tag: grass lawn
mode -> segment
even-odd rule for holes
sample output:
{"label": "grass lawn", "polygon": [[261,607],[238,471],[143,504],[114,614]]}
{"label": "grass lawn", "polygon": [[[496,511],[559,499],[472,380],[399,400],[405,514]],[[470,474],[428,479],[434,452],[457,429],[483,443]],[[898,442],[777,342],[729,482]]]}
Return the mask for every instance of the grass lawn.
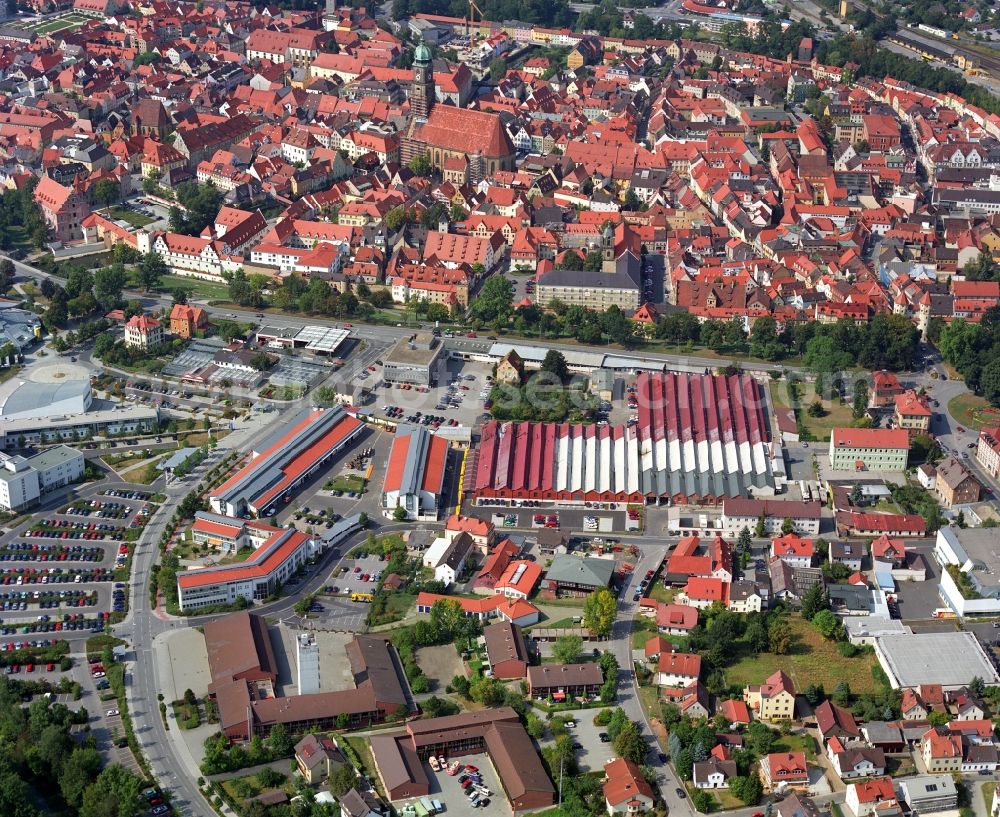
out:
{"label": "grass lawn", "polygon": [[652,585],[647,591],[646,596],[659,602],[667,604],[672,603],[681,588],[669,587],[665,587],[662,582],[656,581]]}
{"label": "grass lawn", "polygon": [[373,782],[376,789],[382,797],[385,797],[369,745],[368,739],[363,737],[342,735],[341,738],[357,758],[363,770]]}
{"label": "grass lawn", "polygon": [[783,380],[770,382],[770,392],[772,400],[776,406],[796,409],[797,417],[802,430],[808,433],[809,438],[820,441],[828,441],[833,428],[851,426],[854,421],[851,404],[841,404],[839,399],[829,400],[820,400],[827,413],[822,417],[813,417],[808,414],[808,408],[817,399],[813,382],[798,382],[798,396],[790,395],[788,382]]}
{"label": "grass lawn", "polygon": [[196,728],[200,723],[200,716],[198,710],[197,704],[192,705],[182,699],[172,701],[171,706],[174,712],[175,717],[182,729]]}
{"label": "grass lawn", "polygon": [[0,383],[5,382],[19,373],[23,367],[19,365],[15,365],[0,369]]}
{"label": "grass lawn", "polygon": [[109,214],[111,219],[123,221],[135,228],[141,228],[157,220],[121,206],[115,206],[110,209]]}
{"label": "grass lawn", "polygon": [[127,471],[119,471],[119,475],[127,482],[137,484],[150,485],[163,474],[155,468],[155,465],[171,455],[166,454],[152,458],[144,466],[140,466]]}
{"label": "grass lawn", "polygon": [[984,425],[994,425],[1000,422],[1000,410],[992,408],[985,399],[970,393],[963,393],[949,401],[947,407],[948,413],[961,425],[978,430]]}
{"label": "grass lawn", "polygon": [[327,490],[345,492],[351,492],[360,493],[364,491],[366,482],[362,477],[355,475],[340,475],[329,481],[324,487]]}
{"label": "grass lawn", "polygon": [[255,552],[253,548],[247,547],[238,549],[235,553],[231,553],[218,561],[220,565],[233,564],[244,562]]}
{"label": "grass lawn", "polygon": [[778,655],[767,653],[755,655],[748,651],[740,660],[725,670],[727,686],[743,687],[749,684],[759,684],[780,668],[791,677],[796,689],[804,689],[811,684],[828,684],[830,678],[846,681],[854,693],[873,692],[878,688],[871,672],[877,661],[872,654],[863,654],[850,658],[844,658],[837,651],[835,642],[825,640],[820,633],[798,615],[794,615],[787,618],[792,630],[792,647],[789,655]]}
{"label": "grass lawn", "polygon": [[982,792],[987,815],[988,814],[992,813],[992,809],[995,790],[997,785],[993,780],[982,784]]}
{"label": "grass lawn", "polygon": [[916,768],[914,760],[910,756],[886,757],[886,771],[892,777],[901,777],[911,775],[916,773]]}
{"label": "grass lawn", "polygon": [[[218,283],[188,276],[166,275],[161,278],[157,288],[160,292],[169,293],[177,289],[183,289],[196,299],[219,300],[228,300],[229,296],[228,287],[225,283]],[[133,274],[130,278],[130,286],[134,288],[141,287]]]}
{"label": "grass lawn", "polygon": [[20,226],[10,226],[6,228],[8,240],[9,249],[20,249],[26,252],[29,252],[34,249],[31,241],[24,227]]}
{"label": "grass lawn", "polygon": [[781,736],[774,744],[773,752],[792,752],[801,751],[805,753],[808,760],[813,760],[816,755],[816,747],[814,738],[809,734],[792,734],[785,736]]}

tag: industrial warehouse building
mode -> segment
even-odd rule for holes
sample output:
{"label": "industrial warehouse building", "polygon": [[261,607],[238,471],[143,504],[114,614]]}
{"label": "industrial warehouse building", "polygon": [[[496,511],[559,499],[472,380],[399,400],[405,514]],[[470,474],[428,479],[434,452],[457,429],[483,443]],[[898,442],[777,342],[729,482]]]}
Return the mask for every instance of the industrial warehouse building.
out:
{"label": "industrial warehouse building", "polygon": [[1000,678],[991,658],[986,652],[974,632],[968,631],[949,632],[905,633],[874,637],[875,654],[894,689],[915,688],[923,684],[940,684],[945,691],[967,686],[975,677],[982,679],[988,687],[1000,684]]}
{"label": "industrial warehouse building", "polygon": [[240,612],[204,624],[204,633],[212,680],[207,690],[218,706],[220,730],[232,741],[246,742],[254,736],[266,737],[277,723],[281,723],[293,734],[334,729],[339,716],[346,715],[351,728],[379,722],[405,708],[411,713],[417,711],[399,658],[389,640],[375,636],[356,636],[345,648],[356,687],[351,689],[292,696],[277,696],[275,688],[278,670],[265,619],[252,613]]}
{"label": "industrial warehouse building", "polygon": [[432,754],[452,758],[485,752],[494,766],[513,813],[550,807],[555,801],[555,789],[548,777],[532,742],[513,709],[500,707],[455,715],[414,721],[407,725],[405,732],[372,735],[371,750],[381,781],[389,799],[395,801],[429,795],[432,789],[423,763]]}
{"label": "industrial warehouse building", "polygon": [[438,519],[443,498],[449,443],[445,438],[433,435],[425,428],[417,426],[403,426],[398,429],[392,445],[383,486],[382,505],[386,516],[391,517],[399,506],[405,509],[408,520],[434,521]]}
{"label": "industrial warehouse building", "polygon": [[485,423],[475,463],[467,469],[476,500],[482,504],[498,499],[533,499],[566,504],[593,502],[632,504],[669,501],[674,504],[716,504],[728,497],[771,496],[786,477],[779,445],[772,441],[763,389],[752,377],[676,373],[641,373],[637,379],[638,423],[633,426],[601,426],[558,423]]}
{"label": "industrial warehouse building", "polygon": [[270,515],[282,503],[290,498],[291,493],[349,444],[363,430],[363,423],[339,407],[324,409],[311,409],[292,422],[292,429],[271,442],[254,451],[250,462],[210,495],[211,508],[217,513],[233,517]]}

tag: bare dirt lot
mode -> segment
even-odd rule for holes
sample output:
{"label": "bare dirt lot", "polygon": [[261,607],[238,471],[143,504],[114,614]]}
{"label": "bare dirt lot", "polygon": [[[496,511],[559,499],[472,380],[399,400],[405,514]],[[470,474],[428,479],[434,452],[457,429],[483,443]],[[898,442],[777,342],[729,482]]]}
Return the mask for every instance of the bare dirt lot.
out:
{"label": "bare dirt lot", "polygon": [[424,647],[417,651],[417,662],[430,681],[430,692],[442,693],[455,675],[465,675],[464,665],[453,643],[430,647]]}

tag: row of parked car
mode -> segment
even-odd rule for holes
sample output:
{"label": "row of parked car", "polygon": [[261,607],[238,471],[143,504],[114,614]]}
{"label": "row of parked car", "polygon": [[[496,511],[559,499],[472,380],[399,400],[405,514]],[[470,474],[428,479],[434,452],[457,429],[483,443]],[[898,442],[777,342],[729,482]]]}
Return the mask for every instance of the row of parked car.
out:
{"label": "row of parked car", "polygon": [[0,550],[0,561],[71,561],[98,562],[102,560],[104,555],[103,549],[99,547],[77,545],[71,546],[65,545],[13,542],[3,546]]}
{"label": "row of parked car", "polygon": [[71,568],[53,567],[42,569],[19,567],[0,571],[0,584],[6,585],[79,583],[109,581],[107,568],[99,566],[91,568]]}

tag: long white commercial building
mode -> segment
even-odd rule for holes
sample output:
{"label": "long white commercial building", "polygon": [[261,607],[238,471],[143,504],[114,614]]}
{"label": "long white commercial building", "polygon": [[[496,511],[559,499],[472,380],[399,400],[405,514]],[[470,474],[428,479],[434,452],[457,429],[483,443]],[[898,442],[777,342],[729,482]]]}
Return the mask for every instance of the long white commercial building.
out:
{"label": "long white commercial building", "polygon": [[12,456],[0,453],[0,508],[6,511],[14,511],[29,507],[34,504],[46,493],[77,481],[83,477],[85,466],[84,454],[68,446],[57,446],[30,457]]}

